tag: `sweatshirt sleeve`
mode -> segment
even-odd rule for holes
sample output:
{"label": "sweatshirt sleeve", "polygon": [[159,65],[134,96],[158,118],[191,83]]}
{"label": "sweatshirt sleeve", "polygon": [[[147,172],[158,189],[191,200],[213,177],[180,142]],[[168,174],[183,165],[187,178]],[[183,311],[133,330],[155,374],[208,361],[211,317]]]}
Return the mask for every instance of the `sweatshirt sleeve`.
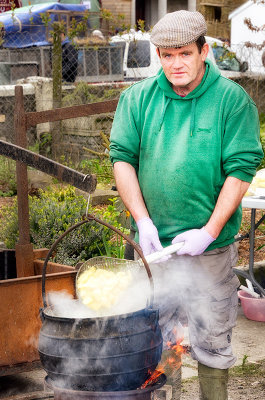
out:
{"label": "sweatshirt sleeve", "polygon": [[253,177],[256,173],[256,170],[260,163],[263,157],[262,147],[260,141],[260,132],[258,111],[253,101],[249,98],[247,103],[243,105],[235,112],[229,116],[225,127],[225,131],[223,139],[223,148],[222,155],[224,172],[226,176],[232,176],[247,182],[251,182]]}
{"label": "sweatshirt sleeve", "polygon": [[133,97],[134,97],[130,88],[121,94],[121,95],[115,114],[110,137],[110,157],[112,164],[118,161],[123,161],[129,163],[138,171],[140,140],[139,129],[136,116],[139,111]]}

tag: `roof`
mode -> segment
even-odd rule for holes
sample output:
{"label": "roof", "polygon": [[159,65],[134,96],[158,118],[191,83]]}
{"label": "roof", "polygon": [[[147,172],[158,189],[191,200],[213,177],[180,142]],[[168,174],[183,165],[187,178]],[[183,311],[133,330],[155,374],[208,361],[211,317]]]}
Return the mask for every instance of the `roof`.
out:
{"label": "roof", "polygon": [[255,4],[252,0],[250,0],[248,1],[240,6],[240,7],[237,8],[230,13],[228,17],[229,20],[240,14],[242,12],[251,6]]}

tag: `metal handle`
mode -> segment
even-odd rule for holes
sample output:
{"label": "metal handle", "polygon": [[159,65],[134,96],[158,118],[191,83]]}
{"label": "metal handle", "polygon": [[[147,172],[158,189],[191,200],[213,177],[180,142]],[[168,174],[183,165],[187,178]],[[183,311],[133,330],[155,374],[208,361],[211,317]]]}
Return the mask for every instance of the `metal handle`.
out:
{"label": "metal handle", "polygon": [[164,248],[163,250],[153,253],[150,254],[146,256],[146,261],[149,263],[157,261],[165,256],[171,255],[173,253],[177,252],[184,244],[184,242],[180,242],[176,243]]}
{"label": "metal handle", "polygon": [[147,273],[149,279],[151,292],[150,299],[150,308],[152,308],[154,300],[154,284],[152,275],[148,264],[139,245],[132,240],[129,236],[125,234],[115,227],[91,214],[87,214],[86,219],[83,220],[67,229],[54,243],[50,249],[46,257],[43,265],[42,276],[42,293],[43,305],[45,309],[47,307],[46,290],[46,272],[49,259],[52,254],[57,246],[63,238],[71,232],[79,227],[84,224],[92,221],[93,220],[98,223],[107,227],[115,232],[121,236],[132,245],[134,249],[138,254],[141,258]]}

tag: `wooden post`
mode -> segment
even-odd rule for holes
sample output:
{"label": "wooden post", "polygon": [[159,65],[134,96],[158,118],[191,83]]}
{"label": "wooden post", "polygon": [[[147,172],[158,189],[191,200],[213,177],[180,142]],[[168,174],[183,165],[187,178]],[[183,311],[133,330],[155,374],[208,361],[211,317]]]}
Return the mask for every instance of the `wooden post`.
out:
{"label": "wooden post", "polygon": [[[18,216],[19,238],[16,248],[16,261],[17,277],[22,277],[34,275],[33,252],[33,246],[30,242],[29,212],[28,197],[28,183],[27,168],[26,164],[18,161],[16,164],[17,190]],[[23,93],[23,86],[15,86],[15,101],[14,120],[15,140],[17,145],[26,148],[27,144],[26,117],[24,108]]]}
{"label": "wooden post", "polygon": [[[54,31],[53,36],[52,64],[53,89],[53,109],[61,107],[62,97],[62,45],[61,34],[62,32],[59,23],[54,22],[53,27]],[[61,131],[61,125],[62,125],[61,121],[53,122],[52,143],[52,158],[57,161],[60,155]]]}

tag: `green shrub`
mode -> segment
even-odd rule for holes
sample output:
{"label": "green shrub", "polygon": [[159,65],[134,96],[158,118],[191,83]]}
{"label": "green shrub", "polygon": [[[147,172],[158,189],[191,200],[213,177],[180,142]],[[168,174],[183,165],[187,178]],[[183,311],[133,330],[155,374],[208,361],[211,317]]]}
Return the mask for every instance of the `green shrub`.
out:
{"label": "green shrub", "polygon": [[[63,188],[40,191],[39,197],[29,197],[30,221],[30,232],[31,238],[34,248],[50,248],[57,238],[70,227],[81,220],[85,214],[87,205],[86,199],[82,196],[76,195],[73,187],[69,186]],[[117,239],[111,230],[93,221],[83,225],[66,236],[59,244],[53,257],[53,261],[68,265],[74,265],[78,262],[99,255],[106,255],[114,257],[121,257],[124,253],[124,244],[120,237]],[[13,206],[2,208],[0,212],[0,238],[8,248],[14,248],[18,238],[18,227],[17,206],[16,201]],[[124,230],[119,223],[118,219],[120,212],[116,210],[115,199],[112,204],[104,207],[93,208],[90,206],[88,211],[122,230]]]}
{"label": "green shrub", "polygon": [[88,160],[87,159],[80,162],[80,166],[77,168],[84,174],[96,174],[98,184],[107,185],[114,185],[114,181],[113,168],[111,162],[109,158],[100,159],[96,158]]}
{"label": "green shrub", "polygon": [[7,197],[12,196],[16,193],[17,189],[16,188],[16,176],[15,178],[16,165],[15,161],[14,161],[2,156],[0,156],[0,196]]}
{"label": "green shrub", "polygon": [[63,93],[62,107],[85,104],[102,101],[115,99],[119,98],[120,93],[125,89],[125,87],[115,88],[107,88],[103,89],[102,87],[98,87],[94,85],[89,85],[84,82],[79,82],[76,86],[72,93]]}
{"label": "green shrub", "polygon": [[[260,116],[260,136],[262,147],[265,155],[265,114],[263,113],[261,113]],[[261,165],[260,163],[259,169],[264,168],[265,168],[265,156],[262,160]]]}

